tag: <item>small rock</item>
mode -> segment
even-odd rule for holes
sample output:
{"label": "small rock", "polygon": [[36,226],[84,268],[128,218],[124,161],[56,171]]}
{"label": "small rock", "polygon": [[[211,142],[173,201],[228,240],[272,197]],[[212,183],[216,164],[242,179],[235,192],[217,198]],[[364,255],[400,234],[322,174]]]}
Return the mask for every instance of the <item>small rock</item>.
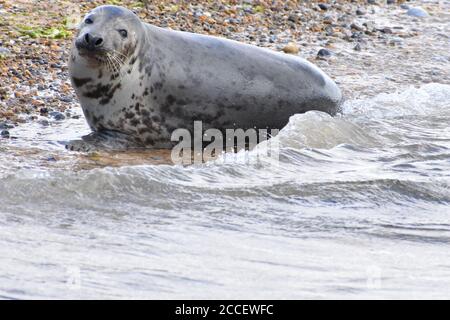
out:
{"label": "small rock", "polygon": [[356,11],[356,15],[364,15],[367,13],[362,9],[358,8]]}
{"label": "small rock", "polygon": [[31,102],[33,105],[33,106],[37,107],[41,106],[45,104],[44,102],[36,99],[32,99]]}
{"label": "small rock", "polygon": [[299,16],[295,14],[290,14],[288,18],[289,21],[296,23],[299,21]]}
{"label": "small rock", "polygon": [[395,4],[395,0],[387,0],[386,2],[388,5],[393,4]]}
{"label": "small rock", "polygon": [[0,121],[0,129],[9,129],[14,128],[14,125],[7,123],[6,121],[2,121],[1,123]]}
{"label": "small rock", "polygon": [[323,19],[323,23],[326,24],[330,24],[334,23],[334,19],[332,15],[325,15]]}
{"label": "small rock", "polygon": [[325,32],[327,36],[332,36],[334,33],[334,31],[332,27],[331,26],[327,26],[325,29]]}
{"label": "small rock", "polygon": [[400,6],[401,8],[406,10],[410,9],[410,6],[406,4],[401,4]]}
{"label": "small rock", "polygon": [[2,130],[0,134],[1,137],[4,138],[9,138],[10,136],[10,134],[8,130]]}
{"label": "small rock", "polygon": [[352,36],[352,32],[349,30],[344,30],[343,33],[343,39],[347,41],[353,41]]}
{"label": "small rock", "polygon": [[43,114],[47,114],[49,112],[48,108],[44,107],[42,108],[40,108],[40,113]]}
{"label": "small rock", "polygon": [[64,114],[60,112],[56,111],[52,111],[54,112],[50,112],[49,115],[54,118],[54,119],[58,121],[63,120],[66,118]]}
{"label": "small rock", "polygon": [[318,6],[321,10],[325,10],[324,11],[329,9],[329,6],[327,4],[323,3],[319,3]]}
{"label": "small rock", "polygon": [[72,102],[73,100],[71,97],[67,96],[61,96],[59,99],[60,101],[68,103]]}
{"label": "small rock", "polygon": [[372,4],[376,4],[376,0],[367,0],[367,3]]}
{"label": "small rock", "polygon": [[282,50],[284,50],[282,51],[288,54],[298,54],[299,52],[299,48],[296,44],[291,42],[292,43],[288,43]]}
{"label": "small rock", "polygon": [[42,119],[37,122],[43,126],[49,126],[49,121],[46,119]]}
{"label": "small rock", "polygon": [[361,51],[361,46],[358,42],[353,49],[356,51]]}
{"label": "small rock", "polygon": [[358,31],[362,31],[364,30],[363,26],[362,26],[358,23],[355,22],[351,24],[350,27],[352,29],[354,29]]}
{"label": "small rock", "polygon": [[387,27],[383,27],[385,28],[380,29],[381,32],[387,34],[391,34],[393,33],[391,28]]}
{"label": "small rock", "polygon": [[4,47],[0,47],[0,57],[6,57],[11,55],[11,51],[8,49]]}
{"label": "small rock", "polygon": [[427,11],[420,7],[412,7],[414,8],[410,8],[407,12],[407,15],[415,17],[419,17],[421,18],[428,17],[429,15]]}
{"label": "small rock", "polygon": [[317,56],[318,57],[322,58],[329,57],[332,55],[332,52],[326,49],[323,48],[318,51]]}

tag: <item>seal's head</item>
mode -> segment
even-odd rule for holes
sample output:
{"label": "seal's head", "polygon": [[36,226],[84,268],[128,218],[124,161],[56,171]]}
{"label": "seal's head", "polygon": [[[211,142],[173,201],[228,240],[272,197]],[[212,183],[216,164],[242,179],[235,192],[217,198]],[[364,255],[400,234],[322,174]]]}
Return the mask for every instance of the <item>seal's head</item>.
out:
{"label": "seal's head", "polygon": [[125,8],[117,6],[108,5],[106,6],[100,6],[88,13],[80,25],[78,34],[75,40],[74,48],[80,56],[86,59],[89,64],[105,65],[110,68],[117,71],[117,68],[124,64],[132,55],[141,40],[139,36],[143,34],[142,30],[142,25],[138,17],[131,11]]}

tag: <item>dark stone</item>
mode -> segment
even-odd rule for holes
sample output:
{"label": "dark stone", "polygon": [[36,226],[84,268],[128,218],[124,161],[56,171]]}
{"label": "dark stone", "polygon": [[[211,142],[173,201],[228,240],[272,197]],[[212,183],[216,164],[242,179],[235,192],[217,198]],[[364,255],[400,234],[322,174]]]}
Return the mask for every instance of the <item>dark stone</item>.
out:
{"label": "dark stone", "polygon": [[357,43],[354,48],[355,51],[361,51],[361,45],[358,43]]}
{"label": "dark stone", "polygon": [[64,114],[60,112],[56,111],[52,111],[54,112],[50,112],[49,115],[54,118],[54,119],[58,121],[63,120],[66,118]]}
{"label": "dark stone", "polygon": [[330,51],[326,49],[323,48],[319,50],[317,54],[318,57],[328,57],[332,55],[331,51]]}
{"label": "dark stone", "polygon": [[329,6],[327,4],[323,3],[319,3],[318,6],[321,10],[325,10],[324,11],[329,9]]}
{"label": "dark stone", "polygon": [[73,100],[71,97],[67,96],[61,96],[59,99],[60,101],[68,103],[72,102]]}
{"label": "dark stone", "polygon": [[299,17],[295,14],[290,14],[288,18],[288,20],[295,23],[298,22]]}
{"label": "dark stone", "polygon": [[8,123],[4,121],[0,122],[0,129],[9,129],[14,128],[14,125]]}
{"label": "dark stone", "polygon": [[363,10],[358,8],[356,11],[356,15],[364,15],[367,13]]}
{"label": "dark stone", "polygon": [[10,136],[10,134],[8,130],[2,130],[0,134],[1,137],[5,138],[9,138]]}

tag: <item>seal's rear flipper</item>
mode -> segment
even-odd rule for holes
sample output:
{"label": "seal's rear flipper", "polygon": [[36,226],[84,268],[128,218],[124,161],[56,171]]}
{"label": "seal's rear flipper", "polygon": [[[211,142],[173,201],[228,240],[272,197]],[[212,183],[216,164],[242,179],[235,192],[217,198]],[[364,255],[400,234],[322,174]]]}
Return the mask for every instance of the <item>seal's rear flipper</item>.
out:
{"label": "seal's rear flipper", "polygon": [[130,138],[130,136],[118,132],[112,131],[101,131],[97,132],[93,132],[85,136],[83,136],[81,140],[74,140],[70,141],[65,144],[65,148],[72,151],[87,152],[99,151],[104,150],[113,150],[117,151],[131,149],[141,149],[144,147]]}

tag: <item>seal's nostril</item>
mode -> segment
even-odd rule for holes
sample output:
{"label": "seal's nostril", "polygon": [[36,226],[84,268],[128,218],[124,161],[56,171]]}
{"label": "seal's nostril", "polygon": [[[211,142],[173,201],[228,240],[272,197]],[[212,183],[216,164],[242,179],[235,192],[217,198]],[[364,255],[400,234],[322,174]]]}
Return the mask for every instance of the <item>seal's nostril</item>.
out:
{"label": "seal's nostril", "polygon": [[86,33],[84,37],[85,42],[88,44],[89,44],[90,40],[90,38],[89,33]]}
{"label": "seal's nostril", "polygon": [[98,38],[95,43],[96,46],[100,46],[103,42],[103,39],[102,38]]}

